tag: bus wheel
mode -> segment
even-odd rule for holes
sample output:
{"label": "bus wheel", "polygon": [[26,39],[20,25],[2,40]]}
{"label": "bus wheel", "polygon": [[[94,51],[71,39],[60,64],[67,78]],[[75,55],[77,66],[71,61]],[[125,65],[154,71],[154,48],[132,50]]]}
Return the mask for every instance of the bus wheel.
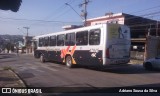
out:
{"label": "bus wheel", "polygon": [[45,61],[44,56],[42,54],[40,57],[40,60],[43,64]]}
{"label": "bus wheel", "polygon": [[73,68],[72,60],[71,56],[67,56],[66,59],[65,63],[68,68]]}

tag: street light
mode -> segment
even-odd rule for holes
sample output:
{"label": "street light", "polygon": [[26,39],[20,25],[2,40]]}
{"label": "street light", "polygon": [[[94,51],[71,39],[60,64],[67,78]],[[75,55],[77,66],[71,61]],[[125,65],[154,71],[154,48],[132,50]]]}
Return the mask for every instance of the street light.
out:
{"label": "street light", "polygon": [[16,28],[21,32],[23,32],[23,34],[27,34],[20,28]]}
{"label": "street light", "polygon": [[31,28],[27,27],[22,27],[27,30],[27,38],[28,36],[28,30]]}

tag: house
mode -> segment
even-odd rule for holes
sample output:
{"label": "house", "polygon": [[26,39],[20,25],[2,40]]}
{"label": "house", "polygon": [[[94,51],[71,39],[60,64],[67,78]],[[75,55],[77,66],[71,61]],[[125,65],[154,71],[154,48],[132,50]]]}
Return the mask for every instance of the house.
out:
{"label": "house", "polygon": [[[33,36],[25,36],[23,37],[24,41],[24,44],[25,48],[24,49],[26,49],[26,53],[32,53],[32,42]],[[23,50],[23,51],[24,51],[25,50]]]}

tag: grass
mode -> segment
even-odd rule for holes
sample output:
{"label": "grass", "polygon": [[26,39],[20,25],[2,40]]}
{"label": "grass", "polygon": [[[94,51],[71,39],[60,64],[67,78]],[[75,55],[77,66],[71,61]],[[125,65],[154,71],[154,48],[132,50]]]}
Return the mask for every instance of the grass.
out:
{"label": "grass", "polygon": [[4,68],[3,66],[3,70],[14,70],[9,66],[5,66]]}

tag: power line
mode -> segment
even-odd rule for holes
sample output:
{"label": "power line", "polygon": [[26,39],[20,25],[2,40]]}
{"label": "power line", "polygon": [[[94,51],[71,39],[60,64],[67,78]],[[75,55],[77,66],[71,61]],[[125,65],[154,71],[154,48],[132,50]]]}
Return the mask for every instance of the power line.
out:
{"label": "power line", "polygon": [[69,10],[66,10],[62,12],[60,12],[62,13],[56,16],[57,17],[52,18],[52,20],[59,18],[62,16],[66,16],[64,15],[69,12],[71,9],[67,9]]}
{"label": "power line", "polygon": [[150,16],[155,14],[159,14],[160,12],[160,11],[156,11],[158,12],[154,12],[141,15],[134,17],[127,18],[126,20],[138,18],[142,18],[144,16]]}
{"label": "power line", "polygon": [[[0,17],[0,18],[2,18],[2,19],[16,20],[17,21],[18,20],[18,21],[36,21],[36,22],[48,22],[48,23],[53,23],[54,22],[54,23],[56,22],[56,23],[81,23],[81,22],[65,22],[65,21],[46,21],[46,20],[33,20],[33,19],[4,18],[4,17]],[[156,14],[160,14],[160,13],[159,13],[160,11],[156,12],[145,14],[143,16],[145,15],[146,16],[149,15],[149,16],[152,15],[152,16]],[[130,19],[141,18],[141,17],[131,17],[131,18],[128,18],[126,20]],[[135,25],[135,22],[133,26],[137,26],[137,25]],[[136,24],[140,24],[140,23],[136,23]],[[154,14],[153,13],[154,13]],[[142,16],[142,15],[141,15]],[[142,24],[143,25],[143,24]],[[131,25],[132,26],[132,25]]]}
{"label": "power line", "polygon": [[[132,30],[147,30],[147,28],[141,28],[139,29],[129,29]],[[150,28],[154,30],[156,29],[160,29],[160,28]]]}
{"label": "power line", "polygon": [[[146,17],[151,17],[160,16],[160,13],[156,13],[156,14],[149,15],[145,15],[145,19]],[[143,24],[144,23],[143,20],[135,23],[136,22],[133,23],[129,23],[134,25],[139,24]],[[129,20],[139,18],[144,18],[142,17],[129,17],[131,18],[127,18],[124,20]],[[147,19],[151,20],[151,22],[149,22],[147,23],[152,23],[152,21],[154,21],[156,21],[148,18]],[[158,19],[157,18],[157,20],[158,20]]]}
{"label": "power line", "polygon": [[73,8],[70,4],[66,3],[64,4],[68,5],[80,18],[81,16],[81,18],[83,21],[83,17]]}
{"label": "power line", "polygon": [[30,19],[25,19],[13,18],[8,18],[0,17],[2,19],[14,20],[21,21],[30,21],[43,22],[54,23],[52,22],[63,23],[81,23],[79,22],[75,22],[77,21],[73,22],[61,21],[52,21],[42,20]]}
{"label": "power line", "polygon": [[[148,18],[145,17],[150,17],[160,16],[160,11],[156,11],[156,12],[149,13],[137,16],[130,15],[130,17],[124,19],[127,20],[132,20],[133,19],[138,20],[138,18],[142,18],[150,20],[151,21],[146,23],[152,23],[152,21],[156,21]],[[132,24],[136,25],[137,24],[144,24],[143,20],[141,21],[137,23],[138,22],[133,22]],[[118,20],[121,21],[125,21],[123,20]],[[142,16],[146,16],[144,17],[146,18],[142,17]],[[124,16],[125,16],[125,15],[124,14]],[[130,23],[130,24],[131,24],[132,23]]]}
{"label": "power line", "polygon": [[[54,18],[54,19],[58,17],[61,17],[63,15],[64,17],[64,14],[65,14],[70,10],[66,10],[68,11],[65,11],[65,13],[64,12],[61,14],[55,17]],[[37,22],[35,23],[30,25],[30,26],[33,25],[31,26],[39,24],[41,22]],[[69,22],[60,22],[63,23],[71,23]],[[47,20],[43,20],[45,21]],[[45,22],[45,23],[46,23],[47,22]],[[58,23],[58,22],[57,21],[57,23]]]}
{"label": "power line", "polygon": [[[55,10],[55,11],[53,11],[50,15],[47,16],[44,20],[48,19],[57,13],[57,12],[59,13],[59,12],[62,12],[60,11],[61,8],[62,10],[65,9],[66,6],[65,6],[65,4],[64,4]],[[71,2],[71,3],[74,3],[72,2],[73,0],[68,0],[68,2],[67,3],[70,3]],[[75,0],[74,0],[75,1]]]}
{"label": "power line", "polygon": [[142,12],[146,11],[160,7],[160,5],[156,6],[144,9],[139,11],[131,12],[130,14]]}
{"label": "power line", "polygon": [[26,34],[21,28],[17,28],[18,30],[24,34]]}
{"label": "power line", "polygon": [[[58,17],[60,17],[67,13],[69,10],[64,11],[66,12],[61,13],[63,11],[59,11],[61,8],[62,10],[66,8],[66,5],[64,4],[58,8],[49,15],[44,18],[43,20],[48,20],[49,18],[53,20],[52,16],[56,14],[57,16],[53,18],[56,19]],[[67,3],[72,3],[76,0],[68,0]],[[33,25],[40,24],[38,23],[40,22],[32,24],[30,25]],[[57,15],[56,13],[59,12],[58,14],[60,15]],[[60,12],[61,14],[59,14]]]}
{"label": "power line", "polygon": [[141,26],[154,25],[156,25],[155,21],[154,23],[141,24],[131,25],[130,26],[130,27]]}
{"label": "power line", "polygon": [[62,16],[66,16],[64,15],[70,11],[70,9],[67,10],[53,18],[51,19],[53,20],[61,17]]}

